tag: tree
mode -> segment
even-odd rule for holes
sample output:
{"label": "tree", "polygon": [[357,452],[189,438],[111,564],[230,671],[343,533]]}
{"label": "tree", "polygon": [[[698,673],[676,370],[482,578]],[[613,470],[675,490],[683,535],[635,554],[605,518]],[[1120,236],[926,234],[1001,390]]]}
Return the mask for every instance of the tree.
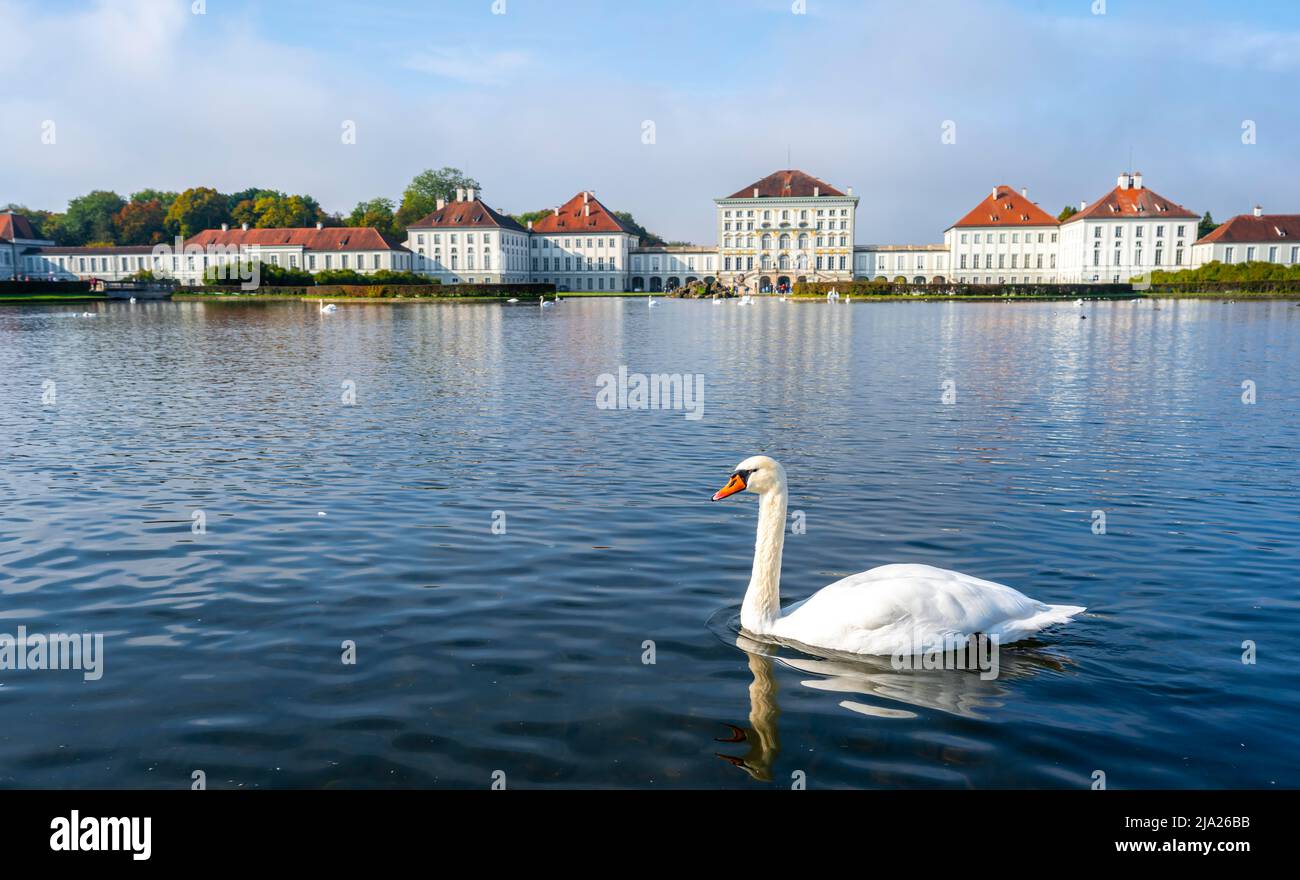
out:
{"label": "tree", "polygon": [[1072,216],[1078,213],[1078,209],[1072,205],[1066,205],[1057,216],[1058,222],[1064,222]]}
{"label": "tree", "polygon": [[666,243],[663,238],[649,231],[638,223],[630,212],[622,211],[614,211],[614,215],[633,231],[639,237],[641,246],[662,246]]}
{"label": "tree", "polygon": [[147,188],[138,192],[131,194],[129,201],[135,203],[146,203],[152,201],[158,201],[165,213],[171,206],[178,194],[172,191],[166,191]]}
{"label": "tree", "polygon": [[252,227],[266,228],[306,227],[328,218],[314,198],[303,195],[287,195],[278,191],[262,190],[234,203],[230,211],[231,220],[238,224],[247,224]]}
{"label": "tree", "polygon": [[392,200],[384,197],[379,197],[366,201],[359,202],[344,222],[348,227],[373,227],[383,234],[400,237],[400,232],[394,228],[395,210],[395,205]]}
{"label": "tree", "polygon": [[295,195],[287,196],[276,194],[261,197],[254,202],[254,209],[258,216],[256,224],[257,228],[279,228],[311,226],[325,217],[318,203],[311,196]]}
{"label": "tree", "polygon": [[227,197],[210,187],[199,187],[186,190],[178,195],[166,214],[165,221],[168,232],[187,238],[203,230],[214,228],[229,220],[229,210]]}
{"label": "tree", "polygon": [[397,226],[403,229],[436,210],[437,199],[454,200],[457,189],[466,188],[481,189],[479,183],[456,168],[446,167],[436,171],[429,169],[418,174],[404,190],[402,201],[395,218]]}
{"label": "tree", "polygon": [[125,203],[121,196],[111,191],[97,190],[80,197],[70,200],[64,222],[64,234],[70,239],[72,244],[79,245],[93,241],[113,243],[115,234],[114,219]]}
{"label": "tree", "polygon": [[513,219],[521,225],[527,227],[529,222],[536,222],[551,214],[553,209],[542,209],[542,210],[527,212],[515,215],[510,215]]}
{"label": "tree", "polygon": [[[0,212],[11,212],[25,216],[31,224],[36,238],[41,239],[58,240],[47,234],[47,230],[56,228],[61,229],[62,214],[56,215],[51,212],[38,209],[31,209],[19,204],[11,202],[0,207]],[[57,216],[58,220],[51,220]]]}
{"label": "tree", "polygon": [[117,243],[128,245],[144,245],[160,243],[165,237],[165,220],[166,212],[160,200],[154,199],[144,202],[130,201],[113,217]]}
{"label": "tree", "polygon": [[1198,224],[1198,239],[1206,236],[1220,225],[1214,222],[1211,214],[1208,210]]}

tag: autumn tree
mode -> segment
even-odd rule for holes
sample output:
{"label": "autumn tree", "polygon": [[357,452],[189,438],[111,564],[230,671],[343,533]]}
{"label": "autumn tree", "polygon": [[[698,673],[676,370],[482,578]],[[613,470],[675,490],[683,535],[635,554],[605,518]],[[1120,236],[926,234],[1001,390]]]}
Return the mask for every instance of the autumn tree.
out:
{"label": "autumn tree", "polygon": [[198,187],[185,190],[178,195],[165,216],[165,222],[168,232],[187,238],[203,230],[214,228],[229,220],[229,211],[227,197],[210,187]]}
{"label": "autumn tree", "polygon": [[117,243],[127,245],[145,245],[160,243],[165,238],[165,222],[166,212],[160,200],[156,198],[146,201],[131,201],[125,204],[115,216],[113,222]]}

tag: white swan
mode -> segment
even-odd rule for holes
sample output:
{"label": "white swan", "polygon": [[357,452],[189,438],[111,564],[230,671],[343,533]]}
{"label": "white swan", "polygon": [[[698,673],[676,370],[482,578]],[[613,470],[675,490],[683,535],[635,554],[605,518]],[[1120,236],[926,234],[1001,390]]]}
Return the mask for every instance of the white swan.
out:
{"label": "white swan", "polygon": [[328,303],[321,306],[320,311],[323,313],[333,313],[337,311],[337,305],[332,303]]}
{"label": "white swan", "polygon": [[779,585],[788,496],[784,468],[767,456],[754,456],[739,463],[727,484],[712,497],[715,502],[744,490],[761,496],[752,576],[741,609],[741,627],[750,633],[793,640],[807,646],[868,655],[909,655],[928,652],[981,633],[1009,644],[1055,623],[1065,622],[1086,609],[1080,606],[1042,604],[1005,585],[922,564],[891,564],[854,574],[828,585],[781,615]]}
{"label": "white swan", "polygon": [[506,301],[509,303],[517,303],[519,300],[516,298],[511,298]]}
{"label": "white swan", "polygon": [[658,302],[654,299],[652,295],[648,297],[647,303],[648,307],[654,308],[658,306]]}
{"label": "white swan", "polygon": [[543,295],[540,301],[540,308],[544,309],[553,307],[553,303],[546,300]]}

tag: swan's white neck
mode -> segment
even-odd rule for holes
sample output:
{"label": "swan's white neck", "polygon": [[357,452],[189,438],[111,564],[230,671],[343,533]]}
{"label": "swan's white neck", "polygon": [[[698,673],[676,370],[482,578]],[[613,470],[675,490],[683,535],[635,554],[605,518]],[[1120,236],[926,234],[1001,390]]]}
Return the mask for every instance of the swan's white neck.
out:
{"label": "swan's white neck", "polygon": [[777,487],[761,495],[752,576],[741,608],[741,624],[744,629],[756,634],[769,634],[780,615],[779,586],[788,493],[782,484]]}

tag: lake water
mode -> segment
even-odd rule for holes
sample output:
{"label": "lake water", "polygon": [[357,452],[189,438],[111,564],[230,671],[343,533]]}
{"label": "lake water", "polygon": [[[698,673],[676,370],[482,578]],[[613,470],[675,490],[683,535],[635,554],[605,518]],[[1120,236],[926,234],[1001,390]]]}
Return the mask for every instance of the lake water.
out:
{"label": "lake water", "polygon": [[[162,303],[0,307],[0,633],[102,633],[102,678],[71,670],[0,669],[0,786],[186,788],[201,770],[209,787],[488,787],[499,770],[510,788],[551,787],[920,787],[1088,787],[1099,770],[1110,787],[1295,787],[1299,624],[1300,307],[1290,302],[1165,301],[1074,304],[902,303],[840,305],[576,299],[554,306],[348,304],[325,316],[314,303]],[[787,535],[782,592],[787,604],[846,574],[889,562],[920,561],[1007,583],[1043,601],[1089,606],[1082,618],[1001,653],[1001,675],[893,669],[887,658],[860,664],[737,642],[736,617],[749,574],[758,505],[750,495],[709,503],[738,460],[761,451],[784,462],[806,532]],[[703,414],[598,408],[597,376],[629,372],[703,375]]]}

